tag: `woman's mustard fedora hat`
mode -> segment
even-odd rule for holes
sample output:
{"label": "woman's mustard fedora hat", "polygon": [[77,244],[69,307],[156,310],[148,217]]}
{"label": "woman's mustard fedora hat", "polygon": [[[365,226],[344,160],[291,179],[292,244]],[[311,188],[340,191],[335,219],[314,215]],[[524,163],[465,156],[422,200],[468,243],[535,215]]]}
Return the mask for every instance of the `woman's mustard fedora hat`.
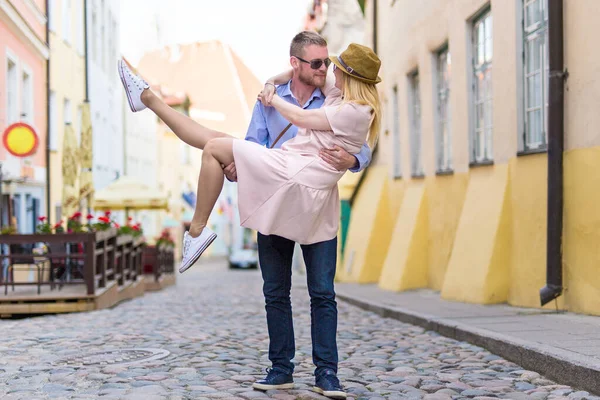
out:
{"label": "woman's mustard fedora hat", "polygon": [[382,81],[378,75],[381,64],[381,62],[377,55],[368,47],[355,43],[351,43],[344,52],[337,56],[330,56],[330,60],[345,73],[360,81],[371,84],[376,84]]}

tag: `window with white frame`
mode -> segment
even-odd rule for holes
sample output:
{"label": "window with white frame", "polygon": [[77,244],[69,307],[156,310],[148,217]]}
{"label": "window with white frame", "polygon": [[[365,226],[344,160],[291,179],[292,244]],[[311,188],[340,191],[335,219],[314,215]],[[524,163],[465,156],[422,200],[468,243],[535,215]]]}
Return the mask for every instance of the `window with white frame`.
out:
{"label": "window with white frame", "polygon": [[75,19],[77,27],[76,28],[76,45],[77,51],[79,55],[83,56],[85,51],[85,46],[84,42],[85,38],[84,29],[84,18],[85,18],[83,10],[83,1],[79,0],[75,0]]}
{"label": "window with white frame", "polygon": [[55,32],[56,31],[57,23],[57,14],[55,10],[56,10],[56,0],[49,0],[48,3],[48,27],[51,31]]}
{"label": "window with white frame", "polygon": [[[116,65],[117,61],[118,54],[117,53],[117,24],[116,22],[113,18],[111,21],[111,33],[113,38],[112,42],[111,53],[111,63],[109,67],[109,71],[110,70],[110,66],[112,66]],[[118,79],[116,74],[112,74],[113,79]]]}
{"label": "window with white frame", "polygon": [[393,176],[396,178],[401,177],[401,160],[400,137],[400,123],[399,110],[398,87],[394,86],[392,93],[392,105],[393,109],[391,113],[390,113],[393,119],[392,122],[393,153]]}
{"label": "window with white frame", "polygon": [[78,144],[82,143],[81,142],[81,136],[83,123],[82,125],[83,110],[81,105],[80,107],[77,107],[77,116],[75,128],[75,132],[77,139]]}
{"label": "window with white frame", "polygon": [[436,61],[437,77],[437,86],[436,90],[437,98],[437,133],[436,137],[437,159],[437,171],[441,172],[452,170],[452,140],[450,128],[450,93],[451,71],[451,55],[447,47],[437,53]]}
{"label": "window with white frame", "polygon": [[66,43],[71,44],[72,38],[72,31],[71,27],[72,23],[72,15],[71,0],[62,0],[62,38]]}
{"label": "window with white frame", "polygon": [[105,20],[105,4],[104,0],[101,0],[100,14],[99,18],[100,26],[100,36],[99,40],[100,40],[99,50],[100,54],[99,61],[100,67],[104,69],[106,68],[106,43]]}
{"label": "window with white frame", "polygon": [[548,73],[549,69],[547,48],[548,34],[548,15],[547,0],[523,0],[523,30],[523,44],[524,68],[523,72],[524,80],[524,120],[525,124],[524,141],[524,150],[530,150],[543,149],[547,147],[547,123],[548,93]]}
{"label": "window with white frame", "polygon": [[50,134],[49,143],[50,150],[54,151],[58,150],[58,119],[56,93],[51,90],[49,100],[50,121],[49,134]]}
{"label": "window with white frame", "polygon": [[71,101],[65,97],[63,105],[63,123],[66,124],[71,124],[72,122],[72,118]]}
{"label": "window with white frame", "polygon": [[411,174],[414,176],[419,176],[423,175],[422,161],[421,156],[421,113],[420,92],[419,75],[417,71],[409,75],[409,110],[411,130],[410,131],[411,159]]}
{"label": "window with white frame", "polygon": [[7,57],[7,73],[6,78],[7,98],[6,117],[6,121],[8,125],[18,121],[19,116],[18,113],[18,84],[17,61]]}
{"label": "window with white frame", "polygon": [[492,31],[493,27],[491,10],[484,13],[474,20],[472,33],[473,43],[473,108],[472,112],[474,117],[471,141],[471,150],[472,152],[471,161],[475,163],[488,162],[493,160],[493,122],[492,115],[493,111],[492,94],[492,82],[493,36]]}
{"label": "window with white frame", "polygon": [[21,121],[29,124],[33,124],[33,94],[32,75],[30,70],[24,67],[22,72],[21,93]]}
{"label": "window with white frame", "polygon": [[97,36],[98,38],[98,33],[97,26],[98,28],[97,14],[95,6],[93,6],[92,11],[91,33],[90,38],[91,36],[91,47],[92,59],[94,62],[98,62],[98,50],[97,45],[98,41]]}
{"label": "window with white frame", "polygon": [[191,163],[191,150],[189,145],[183,142],[181,142],[180,147],[180,152],[181,164],[184,165],[190,165]]}

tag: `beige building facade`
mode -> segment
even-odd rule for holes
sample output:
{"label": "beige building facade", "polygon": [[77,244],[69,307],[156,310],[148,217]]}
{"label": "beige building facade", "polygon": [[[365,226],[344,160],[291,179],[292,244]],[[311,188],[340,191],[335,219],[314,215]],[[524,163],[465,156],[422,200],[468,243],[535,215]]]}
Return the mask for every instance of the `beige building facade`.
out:
{"label": "beige building facade", "polygon": [[[540,307],[540,290],[546,283],[548,171],[548,9],[556,0],[410,0],[376,1],[366,1],[366,37],[383,60],[380,89],[384,105],[384,123],[375,158],[355,196],[347,241],[338,268],[338,280],[376,283],[388,290],[431,288],[439,291],[443,299],[480,303],[508,303],[517,306]],[[599,146],[597,102],[600,85],[596,72],[600,59],[593,43],[597,28],[592,21],[600,15],[600,3],[593,0],[563,1],[564,69],[568,71],[564,102],[564,189],[562,251],[563,292],[556,305],[561,309],[600,315],[600,280],[597,275],[600,208]]]}
{"label": "beige building facade", "polygon": [[84,0],[74,0],[69,2],[59,1],[53,1],[49,15],[50,75],[49,111],[50,187],[50,218],[54,223],[67,216],[62,215],[63,189],[63,151],[66,125],[71,125],[79,143],[81,137],[83,106],[86,95],[84,11]]}

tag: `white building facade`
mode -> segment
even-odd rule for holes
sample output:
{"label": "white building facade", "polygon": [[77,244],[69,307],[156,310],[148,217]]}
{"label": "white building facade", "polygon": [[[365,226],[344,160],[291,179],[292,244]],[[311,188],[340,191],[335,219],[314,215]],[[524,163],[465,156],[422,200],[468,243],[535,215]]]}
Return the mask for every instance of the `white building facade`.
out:
{"label": "white building facade", "polygon": [[116,67],[117,61],[120,56],[120,42],[119,29],[120,23],[119,0],[87,0],[87,41],[88,51],[87,58],[88,84],[93,136],[93,174],[95,190],[100,190],[122,175],[124,166],[123,103],[122,89]]}

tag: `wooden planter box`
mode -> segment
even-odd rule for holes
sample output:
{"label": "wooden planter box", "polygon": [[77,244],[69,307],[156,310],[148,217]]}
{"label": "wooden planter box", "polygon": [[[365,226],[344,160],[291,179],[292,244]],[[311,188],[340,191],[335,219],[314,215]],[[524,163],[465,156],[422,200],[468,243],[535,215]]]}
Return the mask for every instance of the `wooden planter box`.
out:
{"label": "wooden planter box", "polygon": [[146,246],[143,250],[142,264],[143,266],[143,273],[154,275],[156,281],[158,281],[162,275],[166,273],[171,274],[174,272],[174,248],[171,246],[166,246],[163,245],[159,246]]}
{"label": "wooden planter box", "polygon": [[[76,266],[82,276],[77,282],[61,282],[61,284],[78,283],[85,283],[88,295],[94,294],[97,288],[104,288],[110,281],[116,281],[119,285],[123,285],[125,281],[137,279],[142,273],[142,252],[145,246],[143,239],[125,235],[118,236],[115,227],[104,231],[89,233],[37,234],[19,235],[0,235],[0,244],[17,245],[30,245],[42,242],[50,248],[61,248],[65,250],[51,251],[43,255],[35,255],[29,251],[19,254],[0,255],[0,279],[3,279],[4,260],[8,259],[13,273],[12,278],[20,259],[26,264],[34,265],[45,260],[48,264],[48,274],[37,275],[36,282],[18,282],[13,278],[10,283],[2,282],[6,285],[28,285],[37,284],[39,294],[39,285],[46,284],[53,286],[56,282],[50,279],[52,268],[58,268],[62,265]],[[77,244],[81,251],[67,252],[67,245]],[[30,274],[26,269],[25,273]]]}

